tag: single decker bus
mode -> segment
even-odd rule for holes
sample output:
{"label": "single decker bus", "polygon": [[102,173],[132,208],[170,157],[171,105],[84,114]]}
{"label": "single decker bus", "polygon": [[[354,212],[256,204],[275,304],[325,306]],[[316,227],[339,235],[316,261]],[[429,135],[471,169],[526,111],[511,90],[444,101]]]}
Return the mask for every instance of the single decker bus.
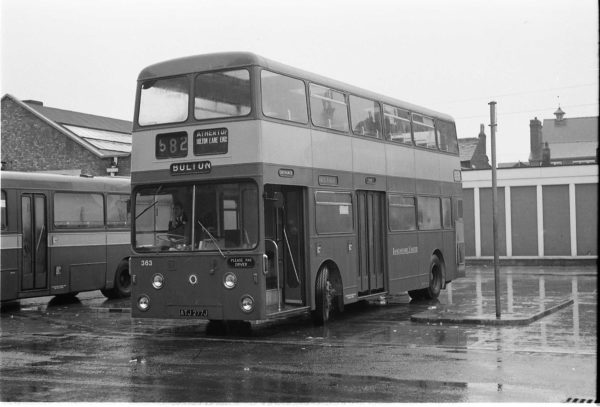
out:
{"label": "single decker bus", "polygon": [[80,292],[99,290],[108,298],[120,298],[129,296],[131,288],[128,261],[130,253],[130,178],[116,177],[88,177],[29,172],[0,171],[1,189],[1,225],[0,230],[1,252],[0,260],[1,288],[0,301],[5,302],[27,298],[47,296],[74,296]]}
{"label": "single decker bus", "polygon": [[465,274],[460,163],[455,125],[451,116],[291,67],[251,53],[204,54],[161,62],[143,69],[138,77],[132,141],[132,253],[130,266],[132,282],[132,317],[254,321],[310,312],[316,324],[322,324],[347,304],[407,292],[414,298],[436,298],[448,282]]}

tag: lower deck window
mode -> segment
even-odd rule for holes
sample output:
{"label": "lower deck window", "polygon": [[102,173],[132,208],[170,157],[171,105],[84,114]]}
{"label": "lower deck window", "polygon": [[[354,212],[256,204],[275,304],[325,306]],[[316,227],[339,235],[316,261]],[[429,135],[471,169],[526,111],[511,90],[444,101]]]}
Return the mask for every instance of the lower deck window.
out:
{"label": "lower deck window", "polygon": [[104,204],[102,194],[90,193],[56,193],[54,196],[54,222],[56,227],[61,228],[83,228],[104,227]]}
{"label": "lower deck window", "polygon": [[420,230],[432,230],[441,229],[441,217],[440,198],[436,197],[428,197],[420,196],[418,199],[418,224]]}
{"label": "lower deck window", "polygon": [[350,193],[320,191],[316,193],[316,229],[318,234],[347,233],[353,232],[353,221],[352,198]]}

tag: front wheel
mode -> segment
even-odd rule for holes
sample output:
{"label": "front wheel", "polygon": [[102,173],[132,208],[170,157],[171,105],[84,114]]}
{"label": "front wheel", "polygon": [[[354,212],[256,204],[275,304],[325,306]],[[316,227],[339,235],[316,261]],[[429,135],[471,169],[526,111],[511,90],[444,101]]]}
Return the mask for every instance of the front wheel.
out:
{"label": "front wheel", "polygon": [[129,271],[129,265],[127,260],[122,260],[118,267],[115,274],[115,278],[114,285],[112,289],[102,289],[101,291],[104,296],[111,299],[130,297],[131,293],[131,277]]}
{"label": "front wheel", "polygon": [[316,308],[312,314],[313,320],[316,325],[322,325],[329,320],[330,313],[332,309],[334,294],[333,286],[329,278],[329,270],[327,266],[323,266],[318,274],[315,285],[315,302]]}

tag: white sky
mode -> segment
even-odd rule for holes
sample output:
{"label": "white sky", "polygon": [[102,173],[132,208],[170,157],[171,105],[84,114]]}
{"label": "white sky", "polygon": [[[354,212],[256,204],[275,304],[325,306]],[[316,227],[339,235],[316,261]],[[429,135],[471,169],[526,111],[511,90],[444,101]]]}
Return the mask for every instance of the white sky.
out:
{"label": "white sky", "polygon": [[133,121],[134,91],[138,73],[146,66],[163,60],[209,52],[250,51],[268,58],[452,115],[456,119],[459,138],[477,137],[480,123],[485,124],[490,156],[489,101],[496,100],[498,121],[497,142],[498,162],[527,161],[529,154],[529,119],[552,119],[559,102],[567,117],[598,116],[598,7],[595,0],[227,0],[1,0],[1,94],[9,93],[18,98],[41,100],[47,106]]}

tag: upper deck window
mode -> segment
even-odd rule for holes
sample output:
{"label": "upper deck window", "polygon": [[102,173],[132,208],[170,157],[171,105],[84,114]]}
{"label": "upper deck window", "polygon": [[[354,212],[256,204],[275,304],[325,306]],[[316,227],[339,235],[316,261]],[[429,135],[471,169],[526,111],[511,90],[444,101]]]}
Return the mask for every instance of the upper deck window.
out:
{"label": "upper deck window", "polygon": [[346,99],[343,93],[319,85],[311,84],[310,89],[311,118],[314,125],[325,128],[343,131],[348,131],[348,116]]}
{"label": "upper deck window", "polygon": [[262,107],[264,116],[306,124],[308,120],[305,85],[303,81],[264,70],[262,70],[261,75]]}
{"label": "upper deck window", "polygon": [[413,132],[415,144],[418,146],[433,149],[437,149],[436,141],[436,137],[434,129],[434,124],[433,119],[417,114],[412,113],[413,127]]}
{"label": "upper deck window", "polygon": [[384,105],[384,130],[387,138],[391,141],[412,145],[410,116],[409,112],[389,105]]}
{"label": "upper deck window", "polygon": [[188,117],[189,83],[187,77],[176,77],[167,79],[149,80],[143,82],[141,90],[138,122],[140,126],[144,126],[168,123],[176,123],[185,121]]}
{"label": "upper deck window", "polygon": [[380,138],[382,133],[381,128],[381,113],[379,104],[374,101],[354,96],[350,96],[350,107],[353,132],[359,135],[371,137]]}
{"label": "upper deck window", "polygon": [[194,90],[194,117],[198,120],[243,116],[248,115],[251,111],[250,73],[247,69],[240,69],[230,71],[203,73],[196,76]]}
{"label": "upper deck window", "polygon": [[458,152],[458,144],[455,126],[454,123],[437,120],[435,124],[438,145],[441,151],[446,151],[457,154]]}

